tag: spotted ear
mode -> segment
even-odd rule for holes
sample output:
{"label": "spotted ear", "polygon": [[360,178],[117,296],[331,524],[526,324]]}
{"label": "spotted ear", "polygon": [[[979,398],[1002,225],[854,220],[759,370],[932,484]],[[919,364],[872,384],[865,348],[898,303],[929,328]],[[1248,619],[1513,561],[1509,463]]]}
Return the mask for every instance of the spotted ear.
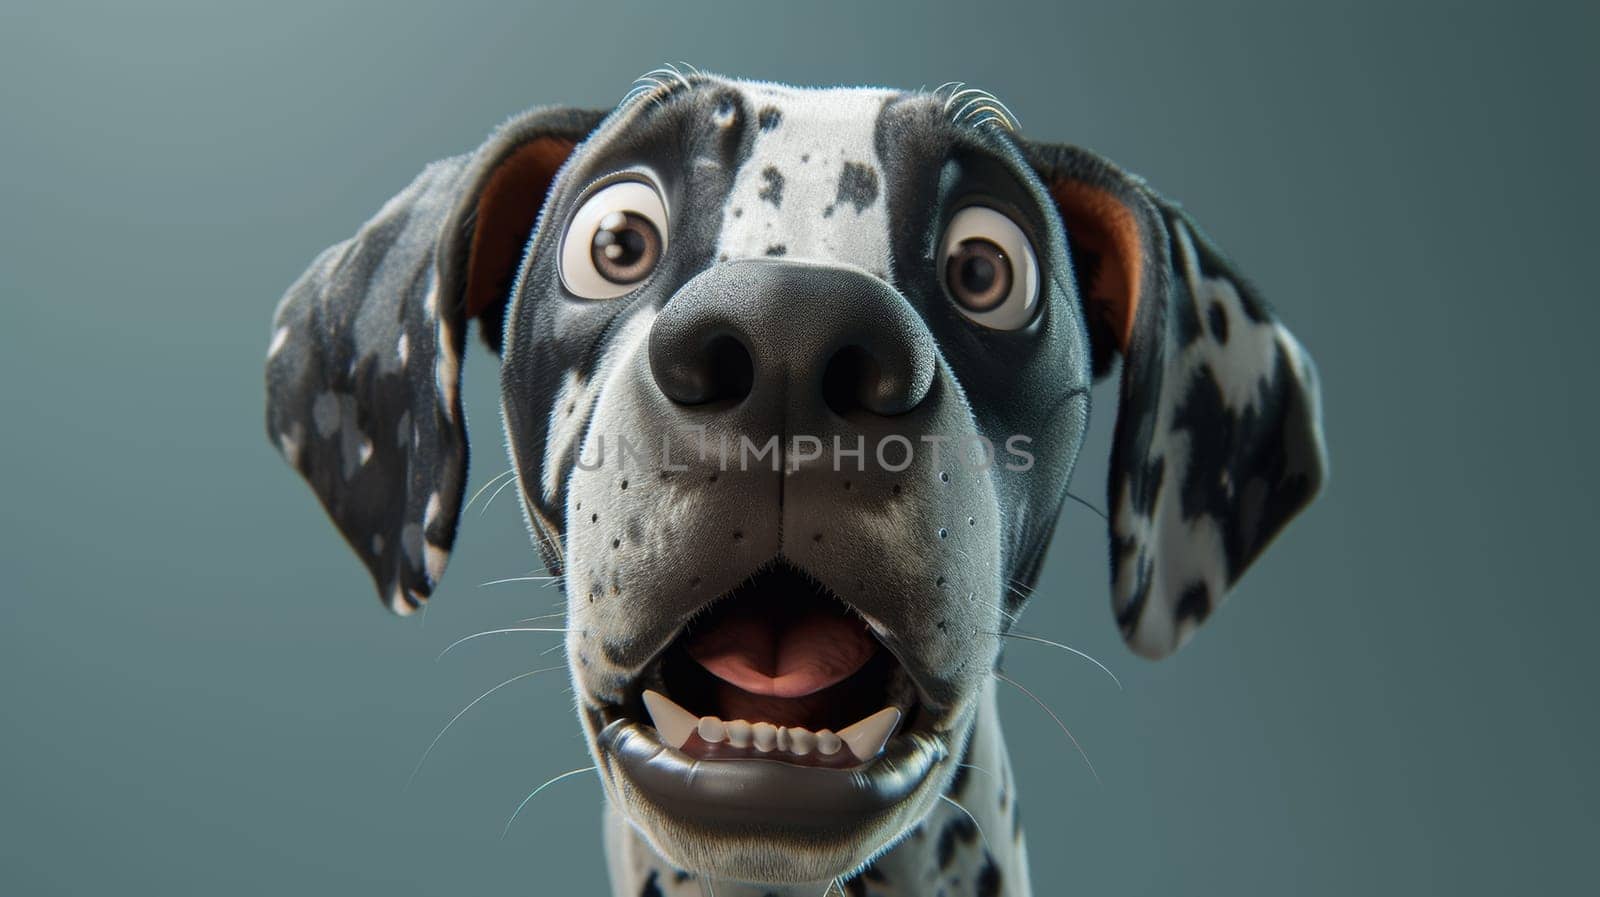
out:
{"label": "spotted ear", "polygon": [[268,436],[312,487],[340,531],[371,572],[383,603],[399,614],[419,608],[436,587],[454,540],[465,480],[468,451],[459,390],[461,360],[468,320],[478,318],[489,345],[498,351],[507,300],[548,189],[569,155],[605,115],[595,110],[550,109],[532,111],[505,124],[475,153],[433,163],[352,237],[324,251],[289,289],[276,311],[266,366]]}
{"label": "spotted ear", "polygon": [[1126,641],[1139,654],[1157,658],[1173,651],[1202,623],[1267,544],[1319,491],[1326,466],[1315,368],[1308,354],[1181,209],[1154,193],[1144,182],[1090,152],[1072,146],[1032,146],[1033,162],[1061,214],[1090,331],[1097,376],[1106,373],[1115,354],[1123,358],[1119,408],[1108,479],[1113,609]]}

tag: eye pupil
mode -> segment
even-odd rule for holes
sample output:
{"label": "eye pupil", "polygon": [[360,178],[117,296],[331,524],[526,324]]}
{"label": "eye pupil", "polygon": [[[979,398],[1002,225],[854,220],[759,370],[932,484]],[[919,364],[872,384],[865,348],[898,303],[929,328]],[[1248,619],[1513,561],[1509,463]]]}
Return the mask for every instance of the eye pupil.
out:
{"label": "eye pupil", "polygon": [[960,270],[961,284],[964,291],[974,294],[981,294],[991,287],[995,278],[996,272],[995,266],[989,259],[972,255],[964,260]]}
{"label": "eye pupil", "polygon": [[655,226],[645,217],[633,212],[614,211],[604,216],[599,222],[592,241],[592,257],[596,269],[606,280],[620,284],[630,284],[643,280],[655,267],[661,253],[661,237]]}
{"label": "eye pupil", "polygon": [[986,311],[997,307],[1005,301],[1011,291],[1013,274],[1010,260],[1000,247],[987,239],[973,238],[962,242],[949,257],[946,268],[946,280],[951,294],[962,306],[972,311]]}

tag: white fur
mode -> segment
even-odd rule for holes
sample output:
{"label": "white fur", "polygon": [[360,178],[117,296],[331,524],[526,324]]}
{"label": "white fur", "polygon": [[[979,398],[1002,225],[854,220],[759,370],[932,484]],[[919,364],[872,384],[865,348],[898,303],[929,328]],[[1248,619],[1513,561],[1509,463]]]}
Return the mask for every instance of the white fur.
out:
{"label": "white fur", "polygon": [[[757,130],[751,154],[740,170],[725,207],[718,256],[730,259],[766,257],[771,246],[784,246],[784,257],[848,265],[886,278],[890,267],[889,235],[881,164],[874,145],[878,113],[891,92],[868,89],[811,90],[761,84],[745,88],[752,116],[769,106],[779,111],[780,121],[773,130]],[[878,182],[878,194],[871,205],[859,211],[849,202],[836,202],[839,183],[847,163],[869,166]],[[779,207],[760,195],[771,183],[765,172],[775,169],[783,179]]]}

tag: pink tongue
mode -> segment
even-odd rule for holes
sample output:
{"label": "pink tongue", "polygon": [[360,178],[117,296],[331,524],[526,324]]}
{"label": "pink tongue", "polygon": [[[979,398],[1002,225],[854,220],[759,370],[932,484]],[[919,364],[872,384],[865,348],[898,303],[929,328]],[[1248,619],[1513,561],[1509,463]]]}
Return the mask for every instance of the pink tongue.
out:
{"label": "pink tongue", "polygon": [[714,676],[752,694],[785,698],[804,697],[841,682],[862,668],[875,652],[874,643],[859,620],[842,614],[829,614],[813,610],[789,615],[765,612],[755,605],[746,605],[729,612],[714,626],[693,635],[686,646],[689,655]]}

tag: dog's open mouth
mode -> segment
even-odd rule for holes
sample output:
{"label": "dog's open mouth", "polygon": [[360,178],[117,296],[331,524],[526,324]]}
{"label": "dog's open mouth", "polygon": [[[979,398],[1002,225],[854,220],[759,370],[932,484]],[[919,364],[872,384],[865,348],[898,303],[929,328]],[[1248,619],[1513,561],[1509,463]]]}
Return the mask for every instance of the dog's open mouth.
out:
{"label": "dog's open mouth", "polygon": [[667,649],[639,676],[631,706],[609,714],[599,740],[640,790],[681,814],[690,806],[705,824],[774,824],[787,829],[846,825],[887,809],[909,796],[946,752],[944,740],[919,725],[925,715],[912,677],[858,615],[796,568],[779,560],[688,622]]}
{"label": "dog's open mouth", "polygon": [[805,765],[840,767],[857,765],[875,758],[915,706],[915,691],[901,666],[870,632],[862,620],[792,567],[779,563],[762,572],[689,624],[662,659],[656,686],[641,693],[645,707],[664,743],[700,759],[764,758]]}

